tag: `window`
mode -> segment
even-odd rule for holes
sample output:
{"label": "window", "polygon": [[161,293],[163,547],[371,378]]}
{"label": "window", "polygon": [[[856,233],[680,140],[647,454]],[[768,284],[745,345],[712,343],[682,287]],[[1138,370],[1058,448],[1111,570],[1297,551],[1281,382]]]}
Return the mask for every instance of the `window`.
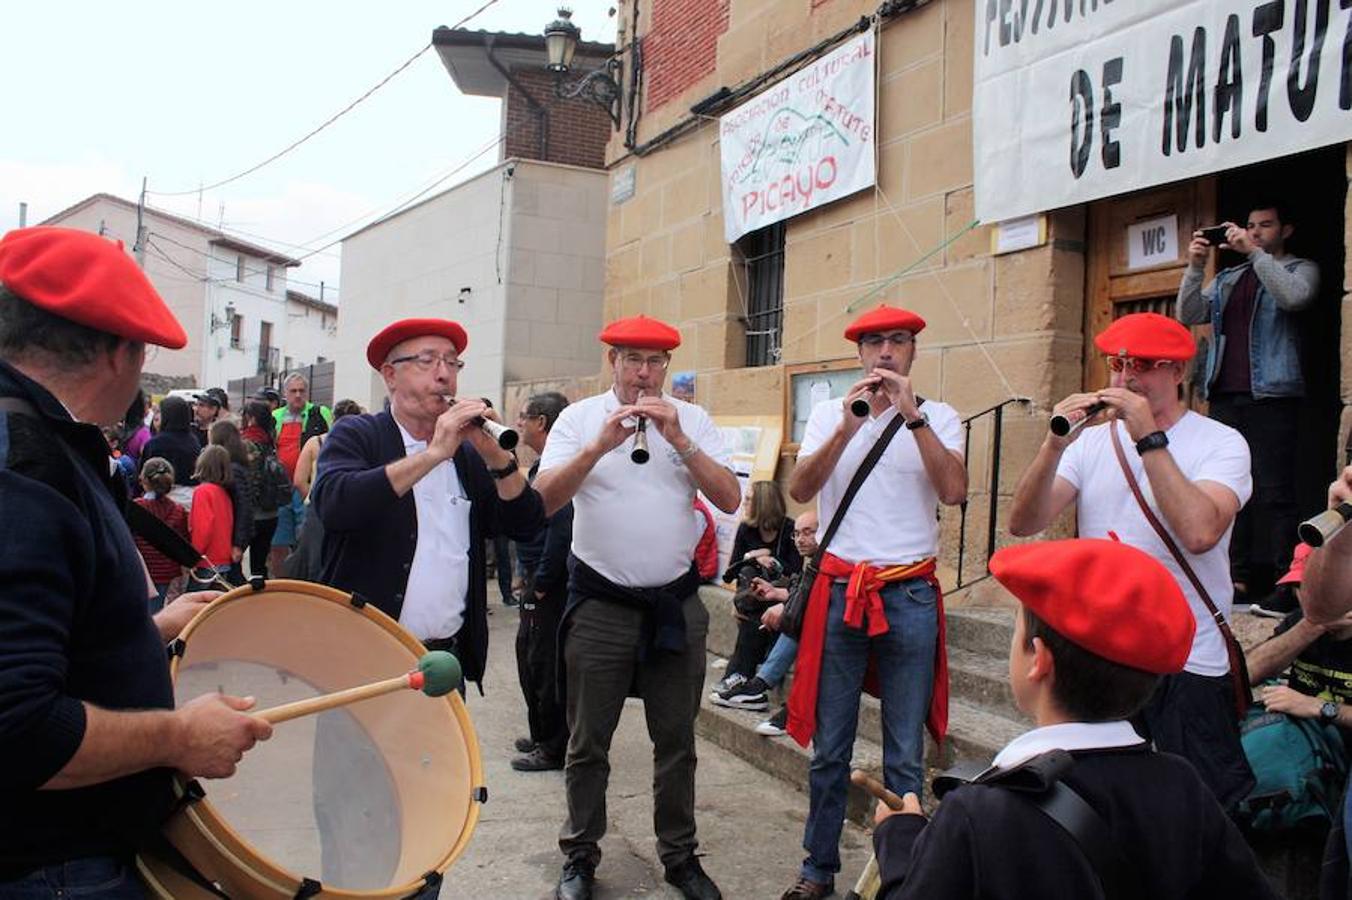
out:
{"label": "window", "polygon": [[268,292],[273,292],[274,290],[275,267],[270,265],[266,269],[266,283],[265,287]]}
{"label": "window", "polygon": [[243,317],[238,314],[232,314],[230,321],[230,346],[235,349],[240,349],[242,345]]}
{"label": "window", "polygon": [[273,323],[264,321],[260,325],[260,333],[258,353],[258,374],[269,374],[276,370],[280,351],[272,346],[272,333]]}
{"label": "window", "polygon": [[746,235],[736,244],[742,259],[733,262],[741,271],[734,270],[737,291],[744,305],[746,336],[746,363],[748,367],[778,364],[780,357],[783,316],[783,273],[786,224],[779,222]]}
{"label": "window", "polygon": [[242,255],[237,255],[236,264],[236,273],[235,277],[236,281],[242,283],[245,279],[245,257]]}

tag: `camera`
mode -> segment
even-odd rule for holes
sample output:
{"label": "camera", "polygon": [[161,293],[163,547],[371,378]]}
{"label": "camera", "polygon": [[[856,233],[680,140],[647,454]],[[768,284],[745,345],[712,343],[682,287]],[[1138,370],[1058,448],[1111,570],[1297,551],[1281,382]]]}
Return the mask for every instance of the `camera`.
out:
{"label": "camera", "polygon": [[740,581],[744,574],[749,585],[751,578],[758,577],[772,583],[784,577],[783,565],[775,557],[753,557],[732,562],[722,576],[724,582]]}
{"label": "camera", "polygon": [[1225,242],[1228,226],[1224,225],[1217,225],[1199,229],[1203,239],[1213,246],[1218,246]]}

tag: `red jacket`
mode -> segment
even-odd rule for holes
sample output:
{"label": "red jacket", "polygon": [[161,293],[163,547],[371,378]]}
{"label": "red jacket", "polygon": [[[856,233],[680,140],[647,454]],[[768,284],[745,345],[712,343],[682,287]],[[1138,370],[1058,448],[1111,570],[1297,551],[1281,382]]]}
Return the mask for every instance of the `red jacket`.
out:
{"label": "red jacket", "polygon": [[706,524],[701,538],[695,550],[694,559],[701,582],[714,581],[719,571],[719,552],[717,542],[715,523],[711,512],[706,504],[696,495],[693,505],[695,509],[703,515]]}
{"label": "red jacket", "polygon": [[214,566],[229,566],[232,562],[233,503],[227,490],[217,484],[203,483],[197,487],[194,493],[189,522],[193,546]]}

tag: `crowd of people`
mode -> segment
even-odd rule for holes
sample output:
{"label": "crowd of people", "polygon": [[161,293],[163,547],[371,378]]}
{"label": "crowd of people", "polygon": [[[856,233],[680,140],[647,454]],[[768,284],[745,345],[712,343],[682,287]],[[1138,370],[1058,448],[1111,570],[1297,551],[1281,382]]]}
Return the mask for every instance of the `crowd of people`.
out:
{"label": "crowd of people", "polygon": [[[811,746],[803,858],[782,900],[817,900],[835,891],[850,765],[863,692],[881,698],[884,783],[899,802],[879,808],[875,841],[885,897],[1274,896],[1237,824],[1257,782],[1240,735],[1249,687],[1289,669],[1289,683],[1259,689],[1264,711],[1345,727],[1352,530],[1317,551],[1292,553],[1290,484],[1273,475],[1282,425],[1301,389],[1283,342],[1318,273],[1283,252],[1292,228],[1278,208],[1261,207],[1225,237],[1249,262],[1201,287],[1207,243],[1199,232],[1180,294],[1181,318],[1210,320],[1217,338],[1204,365],[1213,415],[1196,414],[1184,400],[1195,340],[1181,321],[1150,313],[1124,315],[1093,338],[1110,371],[1109,386],[1058,402],[1070,433],[1049,433],[1020,479],[1007,515],[1011,535],[1035,538],[1073,509],[1078,537],[1009,546],[990,559],[991,572],[1018,602],[1008,673],[1014,700],[1035,723],[974,780],[936,782],[937,814],[923,815],[924,733],[946,736],[949,690],[939,558],[939,508],[965,502],[968,478],[958,411],[917,394],[910,373],[926,321],[913,311],[882,305],[851,320],[841,337],[861,369],[846,396],[814,405],[786,487],[796,518],[776,482],[755,482],[745,498],[720,431],[707,411],[663,391],[679,330],[643,315],[613,321],[600,333],[610,384],[574,402],[552,391],[528,398],[514,424],[538,460],[526,471],[483,425],[499,415],[485,400],[455,397],[471,336],[459,323],[435,317],[395,321],[370,339],[365,358],[388,392],[383,410],[313,404],[299,374],[232,411],[224,390],[163,399],[152,409],[137,392],[148,345],[183,347],[187,335],[124,251],[90,234],[58,228],[19,229],[0,240],[0,618],[0,807],[0,897],[142,897],[130,860],[171,809],[170,773],[223,778],[270,729],[244,698],[213,693],[175,708],[163,648],[213,598],[123,516],[132,501],[191,543],[214,578],[303,576],[364,597],[432,650],[450,650],[481,695],[488,658],[489,547],[511,540],[522,577],[516,654],[527,722],[511,765],[523,773],[563,769],[560,900],[592,898],[606,832],[611,740],[628,696],[640,698],[653,752],[653,829],[665,879],[686,898],[722,897],[698,858],[695,719],[704,696],[709,612],[697,589],[711,578],[708,505],[742,516],[726,572],[738,641],[712,703],[762,713],[793,668],[786,705],[759,728]],[[1248,657],[1248,678],[1229,623],[1237,592],[1275,591],[1283,583],[1302,607]],[[1330,488],[1330,505],[1352,498],[1352,466]],[[511,551],[498,549],[495,561],[513,599]],[[1267,511],[1242,524],[1252,497]]]}

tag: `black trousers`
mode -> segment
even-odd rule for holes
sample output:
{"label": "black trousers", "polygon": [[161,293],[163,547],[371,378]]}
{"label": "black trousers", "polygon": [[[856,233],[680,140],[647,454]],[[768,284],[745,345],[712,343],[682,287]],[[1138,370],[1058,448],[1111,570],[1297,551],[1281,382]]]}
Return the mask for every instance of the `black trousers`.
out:
{"label": "black trousers", "polygon": [[268,518],[255,518],[253,532],[248,549],[250,571],[252,575],[260,575],[264,577],[269,577],[267,562],[273,536],[277,528],[278,520],[275,515]]}
{"label": "black trousers", "polygon": [[1158,750],[1182,756],[1190,762],[1227,812],[1248,795],[1256,783],[1240,741],[1240,731],[1233,700],[1233,685],[1230,675],[1206,676],[1182,672],[1163,677],[1147,705],[1133,720],[1138,732],[1153,742]]}
{"label": "black trousers", "polygon": [[745,620],[738,619],[738,631],[733,654],[726,667],[726,675],[740,674],[749,679],[754,676],[758,668],[765,660],[778,633],[762,628],[758,618],[753,617]]}
{"label": "black trousers", "polygon": [[1247,585],[1249,599],[1256,602],[1272,590],[1276,582],[1289,568],[1297,535],[1298,514],[1296,500],[1296,445],[1300,400],[1295,398],[1255,399],[1248,395],[1225,394],[1210,398],[1210,417],[1239,431],[1250,447],[1253,496],[1238,514],[1230,544],[1232,578]]}
{"label": "black trousers", "polygon": [[552,757],[562,759],[566,750],[569,733],[557,675],[557,638],[562,612],[568,598],[565,590],[536,601],[533,584],[528,584],[520,606],[520,621],[515,645],[519,679],[526,704],[530,739]]}

